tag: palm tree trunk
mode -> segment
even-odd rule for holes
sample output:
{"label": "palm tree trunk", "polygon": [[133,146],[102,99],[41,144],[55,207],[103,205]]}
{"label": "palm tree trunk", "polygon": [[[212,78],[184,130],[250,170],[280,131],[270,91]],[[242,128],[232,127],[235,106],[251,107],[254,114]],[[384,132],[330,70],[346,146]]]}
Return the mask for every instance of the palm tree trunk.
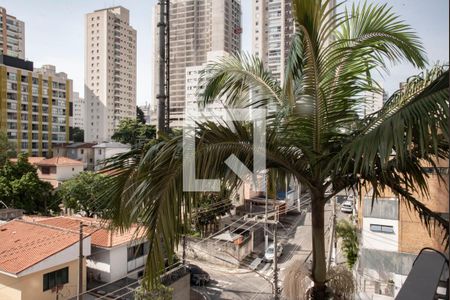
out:
{"label": "palm tree trunk", "polygon": [[326,270],[324,230],[324,199],[323,195],[314,195],[313,193],[311,204],[312,237],[312,252],[313,256],[312,267],[312,277],[314,284],[312,291],[311,297],[318,300],[327,299],[325,281],[326,283]]}

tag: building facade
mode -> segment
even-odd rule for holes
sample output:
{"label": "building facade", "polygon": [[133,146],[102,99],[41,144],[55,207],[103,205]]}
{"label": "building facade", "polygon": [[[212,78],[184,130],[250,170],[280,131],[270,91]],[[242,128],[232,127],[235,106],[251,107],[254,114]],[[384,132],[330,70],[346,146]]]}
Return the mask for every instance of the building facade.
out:
{"label": "building facade", "polygon": [[6,9],[0,6],[0,20],[1,34],[2,38],[0,40],[0,53],[6,55],[19,58],[21,59],[25,59],[25,29],[24,22],[17,19],[13,16],[7,14]]}
{"label": "building facade", "polygon": [[86,111],[85,106],[86,106],[84,97],[80,97],[78,92],[74,92],[73,95],[74,95],[73,100],[73,127],[77,127],[81,129],[84,129],[84,123]]}
{"label": "building facade", "polygon": [[86,15],[85,84],[86,119],[85,126],[85,142],[97,142],[110,141],[112,136],[120,121],[125,118],[135,118],[136,114],[136,31],[129,23],[129,12],[125,7],[118,6],[94,11]]}
{"label": "building facade", "polygon": [[72,100],[73,96],[72,87],[72,82],[64,72],[56,73],[54,66],[46,65],[38,69],[33,69],[33,63],[9,56],[3,55],[0,59],[0,130],[7,133],[8,139],[16,145],[17,152],[26,152],[31,156],[51,156],[53,145],[66,143],[70,143],[70,128],[72,124]]}
{"label": "building facade", "polygon": [[[372,191],[370,187],[366,188],[362,187],[360,191],[358,206],[358,227],[360,231],[360,250],[356,272],[356,277],[359,286],[363,287],[360,292],[361,298],[386,299],[394,299],[402,286],[420,250],[426,247],[430,247],[445,253],[444,236],[440,228],[434,227],[432,220],[429,231],[413,207],[408,207],[407,203],[389,189],[382,190],[382,195],[372,203]],[[442,176],[442,180],[431,166],[423,165],[424,171],[428,173],[426,181],[429,191],[429,195],[414,194],[413,196],[432,211],[438,213],[448,220],[449,213],[448,192],[448,160],[442,160],[436,162]]]}
{"label": "building facade", "polygon": [[253,24],[252,39],[252,52],[261,59],[266,67],[272,72],[274,78],[282,82],[286,63],[294,30],[294,24],[292,14],[292,0],[252,0],[252,7],[253,16],[252,20]]}
{"label": "building facade", "polygon": [[[236,53],[240,51],[241,45],[241,6],[239,0],[201,0],[197,1],[185,0],[176,0],[171,2],[170,13],[170,54],[169,58],[170,66],[170,127],[179,127],[183,126],[186,98],[186,68],[200,66],[207,62],[207,52],[212,51],[224,51],[230,53]],[[159,21],[159,7],[157,4],[154,9],[154,51],[153,88],[152,107],[156,107],[160,81],[158,72],[159,58],[159,29],[156,25]]]}

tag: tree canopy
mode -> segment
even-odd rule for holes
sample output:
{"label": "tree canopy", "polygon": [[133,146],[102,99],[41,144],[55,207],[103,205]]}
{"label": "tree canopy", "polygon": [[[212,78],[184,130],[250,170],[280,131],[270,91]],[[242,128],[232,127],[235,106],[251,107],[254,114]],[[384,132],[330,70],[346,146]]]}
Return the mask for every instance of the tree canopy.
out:
{"label": "tree canopy", "polygon": [[26,213],[31,214],[39,213],[44,214],[48,214],[50,209],[54,211],[58,211],[58,208],[53,195],[53,189],[51,184],[47,182],[41,181],[38,177],[36,168],[31,165],[27,159],[27,155],[22,153],[18,155],[18,160],[14,163],[8,160],[0,170],[0,200],[4,202],[7,206],[13,208],[24,209]]}
{"label": "tree canopy", "polygon": [[156,137],[156,130],[155,126],[142,123],[136,119],[127,118],[120,121],[119,125],[112,137],[112,139],[120,143],[129,144],[133,147],[135,147],[139,144],[144,144]]}
{"label": "tree canopy", "polygon": [[144,124],[146,123],[144,111],[143,113],[142,109],[138,106],[136,106],[136,120],[140,123]]}
{"label": "tree canopy", "polygon": [[105,189],[105,177],[104,175],[92,172],[83,172],[75,177],[64,182],[57,191],[57,196],[66,208],[70,208],[75,210],[75,212],[80,212],[85,213],[89,218],[95,214],[96,214],[101,216],[104,211],[104,207],[99,200],[101,195]]}
{"label": "tree canopy", "polygon": [[7,136],[4,132],[0,132],[0,166],[3,166],[7,159],[16,156],[16,152],[13,143],[9,141]]}
{"label": "tree canopy", "polygon": [[78,127],[73,127],[72,130],[72,137],[74,142],[84,142],[84,130]]}

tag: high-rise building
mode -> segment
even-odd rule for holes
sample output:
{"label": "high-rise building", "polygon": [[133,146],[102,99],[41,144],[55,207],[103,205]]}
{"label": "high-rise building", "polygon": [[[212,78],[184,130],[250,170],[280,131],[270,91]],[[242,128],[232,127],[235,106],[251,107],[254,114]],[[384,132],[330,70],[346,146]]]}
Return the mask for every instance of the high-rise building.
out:
{"label": "high-rise building", "polygon": [[0,53],[13,57],[17,57],[21,59],[25,59],[25,29],[24,22],[17,19],[13,16],[6,14],[6,8],[0,7],[0,20],[1,34],[2,38],[0,40]]}
{"label": "high-rise building", "polygon": [[252,5],[253,17],[252,48],[254,55],[260,57],[264,64],[271,72],[276,80],[282,82],[285,67],[290,47],[291,40],[294,33],[294,24],[292,14],[292,0],[253,0]]}
{"label": "high-rise building", "polygon": [[[235,53],[240,51],[241,45],[241,6],[239,0],[172,0],[170,7],[170,54],[169,58],[170,66],[170,127],[179,127],[183,126],[186,98],[186,67],[200,66],[207,61],[207,52],[212,51],[224,51],[228,53]],[[156,25],[159,21],[159,5],[154,8],[154,72],[152,107],[156,106],[156,100],[160,83],[158,70],[159,60],[159,29]]]}
{"label": "high-rise building", "polygon": [[[253,54],[259,57],[262,61],[267,69],[270,70],[275,79],[282,83],[293,36],[295,33],[295,24],[293,14],[293,7],[292,0],[252,0],[252,29],[252,48]],[[335,6],[336,0],[331,0],[328,5],[330,8]]]}
{"label": "high-rise building", "polygon": [[78,92],[74,92],[73,95],[74,95],[73,100],[73,127],[77,127],[84,130],[84,124],[86,111],[85,110],[86,105],[85,100],[84,98],[80,97]]}
{"label": "high-rise building", "polygon": [[357,109],[358,117],[363,118],[373,113],[374,113],[382,108],[384,103],[385,93],[384,91],[380,92],[368,92],[363,95],[364,99],[364,101]]}
{"label": "high-rise building", "polygon": [[86,117],[85,122],[85,142],[94,142],[110,141],[121,119],[136,117],[136,31],[129,23],[129,12],[125,7],[118,6],[94,11],[86,15],[85,84]]}
{"label": "high-rise building", "polygon": [[41,68],[34,69],[32,62],[0,54],[0,130],[7,133],[8,139],[16,145],[17,152],[25,152],[32,156],[51,156],[53,146],[70,142],[70,128],[72,124],[72,101],[73,97],[72,86],[72,80],[68,79],[67,74],[62,72],[56,73],[55,67],[51,65],[45,65]]}

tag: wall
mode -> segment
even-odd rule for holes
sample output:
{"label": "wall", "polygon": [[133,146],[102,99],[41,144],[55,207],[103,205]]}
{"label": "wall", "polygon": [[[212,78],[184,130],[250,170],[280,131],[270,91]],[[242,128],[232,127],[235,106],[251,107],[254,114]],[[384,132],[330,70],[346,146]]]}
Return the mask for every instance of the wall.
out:
{"label": "wall", "polygon": [[186,275],[170,285],[168,287],[173,289],[173,293],[172,300],[190,300],[190,274]]}
{"label": "wall", "polygon": [[[18,278],[14,278],[0,273],[0,299],[17,300],[30,300],[34,299],[45,300],[52,300],[56,299],[56,293],[51,291],[52,290],[43,291],[43,274],[54,271],[65,267],[69,267],[69,281],[59,293],[59,299],[67,299],[76,296],[77,292],[78,276],[78,260],[73,260],[73,261],[63,264],[41,271]],[[86,280],[86,268],[83,273],[84,282],[84,286],[83,290],[85,290]]]}
{"label": "wall", "polygon": [[[400,206],[400,234],[399,251],[404,252],[417,254],[423,247],[431,247],[443,252],[446,252],[444,245],[442,243],[443,236],[440,228],[434,228],[433,225],[429,233],[426,227],[421,221],[418,214],[414,210],[412,207],[411,210],[405,202],[401,201]],[[431,174],[427,180],[429,191],[429,197],[425,197],[420,195],[413,195],[434,212],[447,213],[449,212],[449,196],[447,188],[448,186],[448,174],[444,176],[445,182],[439,182],[437,175]]]}
{"label": "wall", "polygon": [[[375,249],[389,251],[397,251],[398,249],[399,232],[397,220],[392,220],[376,218],[370,218],[366,217],[363,219],[362,234],[362,239],[361,243],[364,248]],[[393,226],[394,233],[371,232],[370,228],[370,224],[384,225]]]}
{"label": "wall", "polygon": [[110,281],[114,281],[119,279],[127,275],[128,271],[127,260],[127,247],[126,245],[122,245],[115,248],[112,248],[110,252],[110,258],[111,262],[113,262],[110,267],[111,272],[110,275],[111,276]]}
{"label": "wall", "polygon": [[87,259],[88,275],[88,280],[90,281],[94,280],[102,282],[111,282],[110,269],[110,250],[102,248],[92,247],[92,255]]}
{"label": "wall", "polygon": [[77,165],[79,166],[57,166],[56,180],[61,181],[67,180],[72,178],[79,174],[79,173],[83,172],[83,166],[81,165]]}

